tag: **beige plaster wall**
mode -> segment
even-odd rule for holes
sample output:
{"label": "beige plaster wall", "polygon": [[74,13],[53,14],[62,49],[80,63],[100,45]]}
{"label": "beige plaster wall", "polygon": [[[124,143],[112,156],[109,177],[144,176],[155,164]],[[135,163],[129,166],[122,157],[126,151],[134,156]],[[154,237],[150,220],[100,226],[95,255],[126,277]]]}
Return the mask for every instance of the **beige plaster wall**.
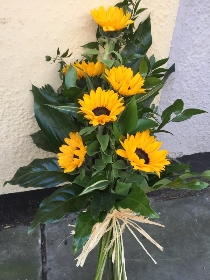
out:
{"label": "beige plaster wall", "polygon": [[[89,41],[94,40],[94,34],[96,26],[90,15],[89,10],[102,5],[106,7],[116,4],[118,1],[110,0],[88,0],[82,1],[64,0],[60,1],[54,0],[22,0],[20,1],[13,0],[1,1],[0,18],[0,60],[1,66],[0,85],[0,125],[1,129],[0,146],[0,194],[23,191],[27,190],[16,186],[12,186],[8,185],[3,188],[3,182],[12,178],[17,169],[21,166],[27,165],[35,158],[43,158],[50,155],[35,147],[29,135],[37,131],[38,127],[34,118],[33,109],[33,99],[30,91],[32,83],[37,86],[41,86],[48,83],[56,89],[59,85],[59,79],[57,73],[58,68],[56,64],[52,64],[45,62],[45,55],[54,55],[58,46],[64,52],[68,47],[73,53],[72,60],[79,58],[81,50],[80,46]],[[157,58],[168,57],[175,22],[179,0],[164,0],[160,1],[150,0],[142,0],[141,7],[146,7],[149,9],[142,14],[143,19],[151,12],[152,23],[153,45],[150,52],[155,53]]]}

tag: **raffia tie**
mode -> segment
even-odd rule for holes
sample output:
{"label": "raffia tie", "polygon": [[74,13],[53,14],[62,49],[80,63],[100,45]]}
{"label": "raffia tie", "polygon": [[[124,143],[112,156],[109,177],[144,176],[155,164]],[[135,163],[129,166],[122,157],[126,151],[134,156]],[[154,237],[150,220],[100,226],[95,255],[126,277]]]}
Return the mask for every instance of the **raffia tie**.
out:
{"label": "raffia tie", "polygon": [[[114,209],[111,213],[110,212],[102,223],[96,223],[93,228],[89,239],[83,247],[81,254],[77,258],[77,266],[83,266],[88,255],[96,246],[105,233],[112,230],[113,234],[113,238],[111,240],[109,245],[106,249],[107,253],[111,247],[114,247],[112,255],[112,262],[116,261],[115,260],[115,242],[121,236],[126,226],[137,241],[154,262],[155,264],[157,263],[149,253],[136,235],[131,228],[131,227],[135,229],[142,235],[155,245],[162,251],[163,247],[161,246],[144,231],[136,222],[154,225],[164,227],[164,225],[151,221],[147,218],[137,215],[129,209],[120,209],[120,211]],[[122,222],[120,225],[120,221]]]}

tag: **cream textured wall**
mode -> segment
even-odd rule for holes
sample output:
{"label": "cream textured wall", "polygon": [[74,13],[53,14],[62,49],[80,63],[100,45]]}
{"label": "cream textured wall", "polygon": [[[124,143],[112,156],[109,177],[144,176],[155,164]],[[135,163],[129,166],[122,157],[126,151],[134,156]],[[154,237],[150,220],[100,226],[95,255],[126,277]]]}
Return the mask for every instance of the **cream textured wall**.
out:
{"label": "cream textured wall", "polygon": [[[72,59],[80,58],[80,46],[87,42],[94,40],[94,34],[96,26],[90,15],[89,10],[104,4],[105,8],[111,5],[115,5],[118,1],[110,0],[90,0],[82,1],[64,0],[60,1],[54,0],[24,0],[20,1],[13,0],[1,1],[0,18],[0,46],[1,50],[0,55],[1,66],[0,109],[0,122],[1,128],[0,147],[1,151],[0,164],[0,194],[23,191],[24,189],[8,185],[3,188],[3,181],[11,179],[14,174],[19,167],[29,164],[35,158],[43,158],[50,155],[35,147],[29,135],[37,131],[38,127],[34,118],[33,107],[33,99],[30,91],[32,83],[37,86],[41,86],[48,83],[56,89],[59,85],[59,79],[57,75],[58,66],[45,62],[45,55],[54,55],[58,46],[64,52],[68,47],[73,53]],[[179,0],[164,0],[160,1],[142,0],[141,7],[147,7],[148,9],[142,16],[143,19],[151,12],[152,23],[153,45],[151,49],[151,53],[155,53],[158,58],[168,57],[176,17]]]}
{"label": "cream textured wall", "polygon": [[169,64],[175,62],[176,64],[176,72],[172,75],[162,91],[160,103],[161,111],[174,102],[177,98],[181,98],[185,104],[185,108],[199,108],[208,112],[208,113],[195,116],[189,120],[179,123],[171,123],[164,127],[175,135],[165,134],[160,135],[160,138],[163,142],[165,148],[170,149],[170,155],[173,157],[178,157],[182,155],[187,155],[202,152],[210,152],[210,92],[209,88],[210,80],[210,0],[180,0],[176,23],[171,47]]}

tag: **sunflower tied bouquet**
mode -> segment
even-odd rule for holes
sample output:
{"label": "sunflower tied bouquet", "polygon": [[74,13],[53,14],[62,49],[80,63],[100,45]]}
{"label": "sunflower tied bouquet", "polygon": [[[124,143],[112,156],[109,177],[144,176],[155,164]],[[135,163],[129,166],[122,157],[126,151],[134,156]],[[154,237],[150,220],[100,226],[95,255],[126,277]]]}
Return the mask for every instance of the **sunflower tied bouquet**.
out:
{"label": "sunflower tied bouquet", "polygon": [[147,52],[152,43],[150,17],[135,27],[135,20],[145,9],[138,9],[139,1],[124,0],[113,7],[106,9],[102,6],[91,11],[91,15],[98,25],[95,42],[90,42],[83,46],[86,50],[82,55],[82,60],[67,64],[65,60],[70,59],[69,50],[61,54],[58,47],[56,58],[46,56],[47,61],[59,62],[60,68],[59,73],[62,83],[56,93],[49,84],[39,89],[33,85],[32,90],[34,97],[34,111],[37,122],[41,130],[31,136],[34,142],[39,148],[58,154],[54,157],[34,160],[27,166],[21,167],[10,181],[4,182],[23,187],[42,187],[46,188],[58,186],[57,190],[41,203],[33,221],[29,227],[29,233],[40,223],[53,223],[59,220],[67,213],[79,212],[74,229],[74,237],[72,247],[75,254],[82,248],[81,254],[77,258],[77,265],[83,266],[86,258],[91,250],[98,245],[98,259],[95,280],[102,279],[106,262],[108,280],[127,279],[126,275],[122,232],[127,228],[149,256],[153,259],[136,235],[138,232],[143,235],[161,250],[164,249],[144,231],[137,223],[146,223],[158,226],[164,226],[148,219],[160,217],[151,207],[146,193],[165,188],[200,190],[208,186],[205,180],[210,178],[210,171],[206,171],[202,174],[191,173],[188,165],[179,163],[176,159],[169,158],[167,150],[160,149],[162,144],[155,136],[161,132],[166,132],[162,128],[169,122],[181,122],[205,111],[197,109],[183,109],[184,105],[182,100],[178,99],[160,114],[153,102],[154,98],[160,91],[169,76],[175,69],[173,64],[169,69],[163,68],[168,59],[155,60],[155,56],[148,57]]}

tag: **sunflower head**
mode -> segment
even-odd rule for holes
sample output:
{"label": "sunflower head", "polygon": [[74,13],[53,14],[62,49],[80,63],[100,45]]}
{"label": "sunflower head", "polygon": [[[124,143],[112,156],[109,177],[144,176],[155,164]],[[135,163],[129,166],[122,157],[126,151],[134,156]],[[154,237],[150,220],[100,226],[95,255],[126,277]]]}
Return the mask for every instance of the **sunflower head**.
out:
{"label": "sunflower head", "polygon": [[64,140],[67,145],[63,145],[59,148],[61,152],[57,154],[58,158],[58,163],[61,168],[64,168],[64,173],[72,172],[72,171],[81,166],[85,159],[86,151],[86,146],[84,146],[81,136],[76,132],[70,132],[69,137],[71,138],[65,138]]}
{"label": "sunflower head", "polygon": [[81,63],[76,61],[73,65],[75,68],[77,72],[77,75],[78,79],[85,78],[86,76],[86,74],[91,77],[98,76],[100,76],[102,73],[105,67],[104,64],[99,61],[95,62],[97,63],[92,62],[88,62],[82,61]]}
{"label": "sunflower head", "polygon": [[111,90],[106,91],[99,87],[96,91],[92,90],[91,90],[89,96],[88,94],[84,94],[83,100],[78,101],[81,106],[80,108],[80,112],[84,114],[85,114],[85,118],[86,118],[90,121],[88,122],[94,126],[100,125],[104,125],[105,123],[110,122],[116,121],[118,115],[123,111],[125,107],[123,105],[122,98],[118,98],[118,94]]}
{"label": "sunflower head", "polygon": [[144,80],[138,72],[135,76],[131,68],[128,68],[122,65],[123,66],[116,67],[112,67],[110,70],[106,69],[105,71],[106,77],[109,82],[112,86],[114,90],[118,91],[119,94],[126,96],[131,96],[137,94],[145,93],[145,89],[143,88],[142,88],[144,84]]}
{"label": "sunflower head", "polygon": [[128,159],[135,170],[140,170],[146,172],[155,172],[160,178],[160,172],[165,169],[165,165],[171,164],[166,158],[168,151],[166,150],[159,150],[162,144],[162,143],[157,141],[154,136],[150,136],[149,130],[142,132],[137,132],[136,135],[128,135],[124,142],[120,141],[123,149],[119,149],[115,152],[120,156]]}
{"label": "sunflower head", "polygon": [[94,19],[103,29],[103,31],[107,32],[110,31],[118,31],[123,29],[128,25],[133,23],[135,21],[131,20],[130,21],[131,13],[128,12],[127,11],[125,15],[123,9],[118,7],[110,6],[106,12],[105,8],[102,6],[100,6],[99,9],[97,9],[91,10],[91,14]]}

